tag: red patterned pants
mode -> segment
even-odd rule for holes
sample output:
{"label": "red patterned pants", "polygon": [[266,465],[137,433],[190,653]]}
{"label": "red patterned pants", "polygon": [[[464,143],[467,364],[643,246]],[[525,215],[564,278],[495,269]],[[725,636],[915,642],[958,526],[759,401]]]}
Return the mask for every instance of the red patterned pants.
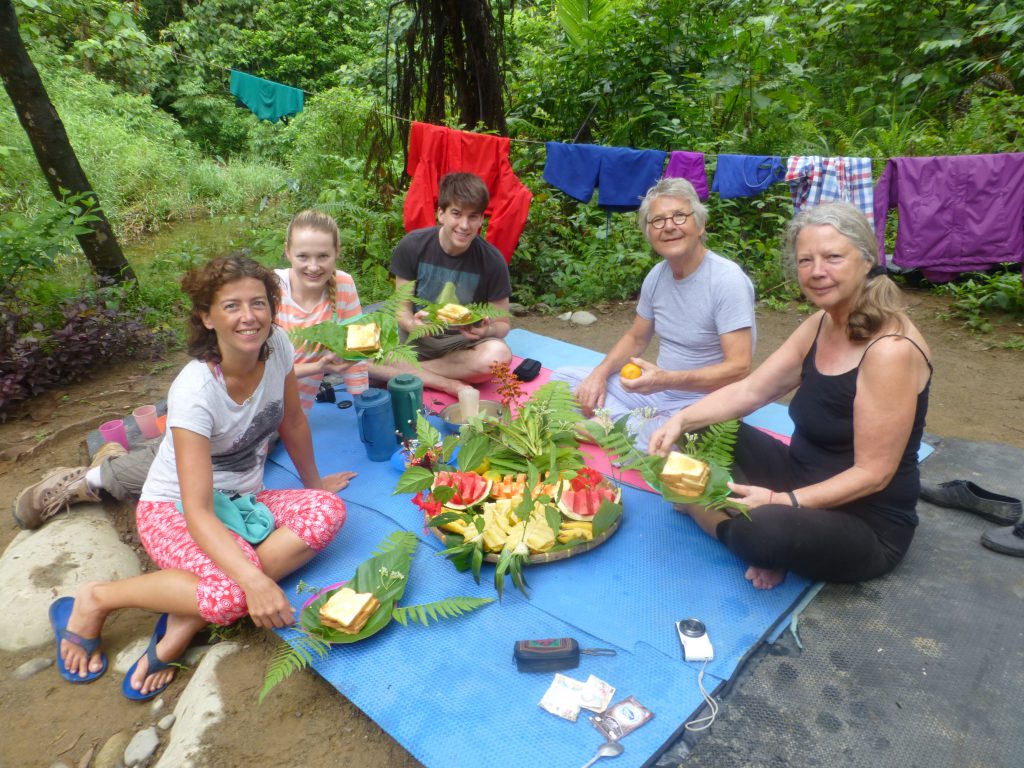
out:
{"label": "red patterned pants", "polygon": [[[200,615],[209,622],[227,625],[248,614],[244,591],[217,566],[192,538],[187,529],[185,517],[171,501],[139,501],[137,508],[137,525],[141,541],[150,557],[162,570],[186,570],[198,576],[197,601]],[[270,509],[275,521],[275,528],[287,527],[316,552],[322,551],[344,524],[346,513],[343,501],[329,491],[301,489],[261,491],[256,498]],[[258,555],[251,544],[232,532],[239,546],[253,564],[262,568]]]}

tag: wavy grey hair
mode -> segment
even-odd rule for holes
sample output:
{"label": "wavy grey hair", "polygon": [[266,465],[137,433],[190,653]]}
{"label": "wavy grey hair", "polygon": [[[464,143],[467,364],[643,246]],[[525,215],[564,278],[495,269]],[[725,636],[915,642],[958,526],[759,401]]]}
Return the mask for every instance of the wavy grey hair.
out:
{"label": "wavy grey hair", "polygon": [[[875,232],[862,212],[849,202],[829,202],[803,210],[793,218],[786,231],[784,249],[789,267],[795,271],[797,241],[802,230],[809,226],[830,226],[849,241],[860,253],[865,262],[872,266],[879,264],[879,251]],[[862,341],[872,338],[881,328],[894,321],[902,330],[906,325],[902,314],[905,304],[901,290],[887,275],[880,274],[875,276],[867,275],[861,290],[847,321],[847,335],[851,340]]]}
{"label": "wavy grey hair", "polygon": [[785,253],[790,264],[795,266],[797,237],[805,227],[827,225],[832,227],[858,249],[865,260],[872,266],[879,263],[879,251],[875,233],[864,214],[852,204],[847,202],[831,202],[804,209],[794,217],[788,226],[785,238]]}
{"label": "wavy grey hair", "polygon": [[[651,205],[657,198],[665,196],[685,200],[689,203],[697,226],[701,228],[705,227],[708,216],[708,211],[701,201],[692,183],[684,178],[663,178],[648,190],[640,206],[638,213],[638,223],[645,238],[649,239],[648,213]],[[706,234],[702,236],[702,243],[706,238]]]}

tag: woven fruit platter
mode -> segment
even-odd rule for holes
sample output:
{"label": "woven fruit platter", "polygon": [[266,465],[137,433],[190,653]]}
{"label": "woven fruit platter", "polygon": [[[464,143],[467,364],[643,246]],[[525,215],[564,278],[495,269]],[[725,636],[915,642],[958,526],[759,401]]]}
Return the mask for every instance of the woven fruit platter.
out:
{"label": "woven fruit platter", "polygon": [[[422,496],[420,505],[424,510],[426,525],[447,547],[457,549],[468,542],[481,544],[485,562],[499,563],[503,549],[528,550],[524,561],[531,564],[555,562],[584,553],[600,545],[616,532],[621,521],[621,490],[592,469],[582,468],[570,479],[562,479],[557,483],[539,482],[526,499],[527,476],[524,472],[514,476],[481,475],[475,472],[437,472],[430,496]],[[453,488],[453,494],[443,505],[434,496],[445,496],[437,488]]]}
{"label": "woven fruit platter", "polygon": [[447,545],[444,553],[458,570],[470,570],[478,582],[483,562],[495,563],[494,584],[500,596],[507,573],[519,589],[525,593],[524,565],[552,562],[585,553],[606,541],[618,528],[622,512],[621,489],[594,470],[584,466],[574,427],[580,419],[574,397],[565,382],[546,382],[527,397],[506,365],[496,365],[493,371],[504,409],[500,416],[477,416],[461,427],[459,434],[442,436],[421,416],[417,423],[418,450],[397,484],[396,493],[415,493],[411,501],[423,511],[427,527]]}

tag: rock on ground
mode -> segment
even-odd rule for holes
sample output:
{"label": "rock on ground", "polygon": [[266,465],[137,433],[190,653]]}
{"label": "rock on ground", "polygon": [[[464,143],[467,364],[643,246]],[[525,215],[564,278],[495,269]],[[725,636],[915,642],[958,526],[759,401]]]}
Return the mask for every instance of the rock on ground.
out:
{"label": "rock on ground", "polygon": [[175,721],[168,745],[155,768],[187,768],[191,766],[201,766],[206,764],[200,754],[202,739],[206,729],[220,721],[223,716],[223,704],[219,686],[217,682],[216,669],[220,661],[241,648],[237,642],[223,642],[213,646],[205,656],[188,683],[174,710]]}
{"label": "rock on ground", "polygon": [[18,621],[0,622],[0,650],[17,651],[52,641],[53,635],[48,616],[48,608],[56,597],[74,594],[78,586],[87,581],[119,579],[141,574],[140,562],[133,550],[121,542],[114,528],[100,506],[95,504],[74,505],[70,514],[62,514],[35,531],[19,533],[0,557],[0,616],[18,616]]}
{"label": "rock on ground", "polygon": [[54,663],[54,658],[50,656],[48,657],[38,657],[30,660],[22,664],[12,673],[12,677],[19,680],[24,680],[36,674]]}
{"label": "rock on ground", "polygon": [[132,737],[131,733],[127,731],[120,731],[109,738],[104,744],[97,754],[92,768],[116,768],[122,764],[122,756]]}
{"label": "rock on ground", "polygon": [[124,754],[124,764],[130,768],[145,763],[154,753],[158,747],[160,742],[156,728],[150,726],[135,734],[126,748]]}
{"label": "rock on ground", "polygon": [[582,310],[580,311],[576,311],[571,314],[570,322],[582,326],[590,326],[597,322],[597,317],[588,311]]}

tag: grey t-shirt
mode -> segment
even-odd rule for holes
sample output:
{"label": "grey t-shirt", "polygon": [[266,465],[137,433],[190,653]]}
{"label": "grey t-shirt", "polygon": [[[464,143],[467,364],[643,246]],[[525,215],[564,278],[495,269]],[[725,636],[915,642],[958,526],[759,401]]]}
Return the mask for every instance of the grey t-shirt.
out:
{"label": "grey t-shirt", "polygon": [[[649,272],[643,283],[637,309],[638,316],[654,322],[654,330],[661,340],[657,366],[670,371],[692,370],[722,362],[724,358],[720,340],[721,335],[745,328],[751,328],[755,344],[754,291],[751,281],[734,262],[708,250],[697,270],[681,280],[676,280],[666,262],[662,261]],[[690,393],[670,390],[661,394],[667,398],[685,403],[701,398],[705,393]]]}
{"label": "grey t-shirt", "polygon": [[252,396],[246,403],[238,404],[230,398],[222,378],[215,375],[206,363],[196,360],[189,362],[173,382],[168,394],[168,414],[165,434],[141,494],[141,499],[149,501],[179,501],[181,497],[171,428],[182,428],[210,438],[214,489],[231,494],[255,494],[263,488],[263,471],[270,437],[277,429],[284,415],[283,396],[285,379],[293,366],[293,348],[285,332],[275,325],[269,343],[272,351],[266,363],[263,376]]}
{"label": "grey t-shirt", "polygon": [[418,299],[436,303],[446,285],[453,285],[459,304],[492,302],[507,298],[512,294],[508,268],[501,252],[478,235],[460,256],[449,256],[440,245],[439,226],[417,229],[403,237],[393,251],[390,268],[393,274],[405,280],[416,281],[415,294]]}

